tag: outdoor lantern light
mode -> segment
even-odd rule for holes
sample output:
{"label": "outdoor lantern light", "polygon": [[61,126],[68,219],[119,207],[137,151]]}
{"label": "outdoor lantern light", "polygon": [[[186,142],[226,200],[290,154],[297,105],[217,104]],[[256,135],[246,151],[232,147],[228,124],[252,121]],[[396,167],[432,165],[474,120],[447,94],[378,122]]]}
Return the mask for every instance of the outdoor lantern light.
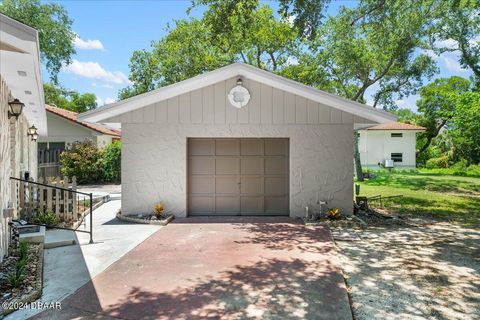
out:
{"label": "outdoor lantern light", "polygon": [[32,126],[28,128],[27,133],[28,135],[32,136],[36,134],[37,134],[37,129],[33,124]]}
{"label": "outdoor lantern light", "polygon": [[248,90],[243,86],[243,82],[241,78],[237,80],[237,85],[231,89],[228,95],[229,102],[235,107],[240,109],[241,108],[247,105],[250,99],[250,94]]}
{"label": "outdoor lantern light", "polygon": [[17,118],[21,115],[23,107],[24,107],[24,103],[20,102],[18,99],[14,99],[14,100],[8,103],[10,108],[10,109],[8,112],[8,118],[15,117],[17,121],[19,119]]}
{"label": "outdoor lantern light", "polygon": [[38,134],[36,133],[32,135],[32,141],[37,141],[38,137]]}

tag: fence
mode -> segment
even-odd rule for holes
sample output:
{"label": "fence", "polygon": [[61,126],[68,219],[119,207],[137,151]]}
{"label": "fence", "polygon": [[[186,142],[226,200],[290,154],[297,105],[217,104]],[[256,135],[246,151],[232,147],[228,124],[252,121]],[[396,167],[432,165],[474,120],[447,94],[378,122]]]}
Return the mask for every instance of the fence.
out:
{"label": "fence", "polygon": [[[90,233],[90,243],[93,243],[92,234],[93,193],[85,193],[76,190],[76,182],[74,177],[70,183],[67,178],[62,179],[58,178],[49,178],[44,181],[41,177],[37,183],[31,178],[27,180],[11,177],[9,178],[16,183],[15,187],[19,213],[21,218],[30,222],[37,221],[41,214],[48,212],[53,212],[60,222],[55,225],[48,225],[44,223],[34,223],[56,228],[72,230],[83,232]],[[90,213],[90,231],[76,230],[87,213]]]}
{"label": "fence", "polygon": [[50,177],[55,177],[60,176],[60,155],[65,149],[65,143],[50,143],[50,147],[47,147],[47,143],[39,143],[38,150],[38,176],[41,177],[45,180]]}

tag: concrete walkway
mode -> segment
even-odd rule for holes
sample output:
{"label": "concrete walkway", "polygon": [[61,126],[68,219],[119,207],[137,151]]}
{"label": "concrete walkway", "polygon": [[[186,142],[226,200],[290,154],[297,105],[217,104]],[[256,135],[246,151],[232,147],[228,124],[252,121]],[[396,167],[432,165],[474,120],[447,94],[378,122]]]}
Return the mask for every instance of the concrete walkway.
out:
{"label": "concrete walkway", "polygon": [[[126,224],[115,219],[115,215],[120,206],[120,201],[109,201],[93,212],[93,234],[94,244],[89,244],[89,234],[67,231],[62,232],[73,233],[76,241],[79,245],[68,246],[45,250],[44,257],[44,287],[41,302],[55,302],[60,301],[71,294],[143,241],[160,228],[159,226],[148,225]],[[6,319],[26,319],[42,310],[32,310],[26,309],[17,311],[9,315]],[[78,229],[89,229],[89,217],[87,216],[85,225]]]}
{"label": "concrete walkway", "polygon": [[322,227],[309,227],[287,218],[190,218],[176,220],[146,240],[72,295],[63,301],[61,310],[50,310],[37,315],[37,319],[254,319],[352,319],[346,288],[329,231]]}

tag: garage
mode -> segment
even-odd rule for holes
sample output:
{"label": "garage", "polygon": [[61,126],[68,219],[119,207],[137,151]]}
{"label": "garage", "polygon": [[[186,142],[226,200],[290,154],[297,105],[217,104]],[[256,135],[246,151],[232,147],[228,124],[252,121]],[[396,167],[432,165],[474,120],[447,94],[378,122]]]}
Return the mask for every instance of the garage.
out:
{"label": "garage", "polygon": [[289,164],[288,166],[289,140],[284,138],[189,138],[188,143],[188,215],[192,216],[219,215],[245,216],[250,215],[289,215],[288,190]]}
{"label": "garage", "polygon": [[179,217],[196,216],[279,215],[293,217],[305,217],[305,208],[315,206],[320,201],[327,201],[330,208],[337,208],[345,215],[352,214],[354,129],[395,121],[395,117],[386,112],[318,90],[254,67],[239,62],[85,113],[80,116],[81,121],[122,124],[122,215],[150,214],[157,203],[162,202],[167,213]]}

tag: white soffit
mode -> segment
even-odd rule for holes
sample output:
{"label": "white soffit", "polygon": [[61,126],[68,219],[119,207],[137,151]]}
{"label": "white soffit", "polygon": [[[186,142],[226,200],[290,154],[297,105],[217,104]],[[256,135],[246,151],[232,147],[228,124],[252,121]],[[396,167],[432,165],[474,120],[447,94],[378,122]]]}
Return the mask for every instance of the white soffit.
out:
{"label": "white soffit", "polygon": [[41,76],[41,71],[38,35],[36,30],[22,23],[8,17],[0,13],[0,74],[11,91],[13,97],[18,99],[25,104],[23,111],[30,125],[32,124],[36,126],[40,135],[47,135],[47,127],[46,114],[44,102],[43,83]]}
{"label": "white soffit", "polygon": [[339,110],[373,121],[373,123],[383,123],[396,121],[396,117],[388,112],[346,99],[285,78],[243,63],[234,63],[229,65],[201,75],[167,86],[108,105],[80,114],[79,119],[83,121],[98,122],[131,111],[141,108],[160,101],[164,100],[235,77],[242,77],[266,84],[275,88],[301,96]]}

